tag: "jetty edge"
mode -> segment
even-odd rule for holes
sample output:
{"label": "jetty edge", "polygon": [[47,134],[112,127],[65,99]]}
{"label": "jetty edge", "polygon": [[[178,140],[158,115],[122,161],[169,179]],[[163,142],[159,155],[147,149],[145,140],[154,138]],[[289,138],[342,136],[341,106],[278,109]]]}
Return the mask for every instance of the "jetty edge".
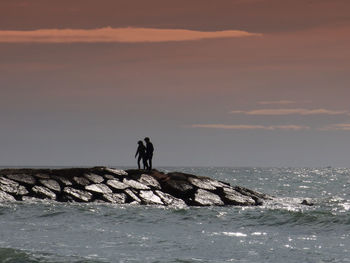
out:
{"label": "jetty edge", "polygon": [[151,171],[139,170],[123,170],[105,167],[94,167],[88,168],[42,169],[0,169],[0,202],[17,201],[28,201],[42,199],[63,202],[92,202],[122,204],[157,205],[178,207],[195,206],[256,206],[261,205],[267,200],[272,200],[271,196],[240,186],[232,186],[228,183],[201,176],[179,172],[164,173],[155,169]]}

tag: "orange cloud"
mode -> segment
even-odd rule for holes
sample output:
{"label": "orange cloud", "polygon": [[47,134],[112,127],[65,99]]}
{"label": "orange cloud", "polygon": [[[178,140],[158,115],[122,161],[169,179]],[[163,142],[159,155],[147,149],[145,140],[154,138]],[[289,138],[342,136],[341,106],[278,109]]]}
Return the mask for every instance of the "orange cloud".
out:
{"label": "orange cloud", "polygon": [[237,110],[229,112],[235,114],[258,115],[308,115],[344,115],[344,114],[349,116],[350,112],[345,110],[339,111],[323,109],[305,109],[299,108],[301,109],[296,108],[298,109],[262,109],[247,111],[241,111]]}
{"label": "orange cloud", "polygon": [[104,27],[106,28],[90,29],[43,29],[28,31],[0,30],[0,43],[110,43],[117,42],[128,43],[151,42],[191,41],[195,40],[223,38],[231,38],[255,36],[260,36],[261,34],[252,33],[238,30],[233,30],[215,31],[211,32],[179,29],[167,29],[145,28],[135,28],[131,27],[123,28],[118,28]]}
{"label": "orange cloud", "polygon": [[350,131],[350,123],[339,123],[341,124],[336,124],[330,125],[320,129],[321,130],[330,131],[339,130]]}
{"label": "orange cloud", "polygon": [[311,128],[307,126],[293,125],[274,125],[270,126],[258,125],[237,125],[217,124],[194,124],[190,127],[197,128],[203,128],[220,129],[241,130],[292,130],[296,131],[303,130],[307,130]]}

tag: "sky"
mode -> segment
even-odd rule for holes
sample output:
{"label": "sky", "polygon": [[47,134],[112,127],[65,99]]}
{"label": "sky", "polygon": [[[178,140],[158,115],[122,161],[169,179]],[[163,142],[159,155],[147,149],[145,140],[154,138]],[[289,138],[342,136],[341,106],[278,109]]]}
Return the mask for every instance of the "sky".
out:
{"label": "sky", "polygon": [[155,147],[154,166],[203,166],[350,167],[350,0],[181,0],[173,1],[155,0],[0,0],[0,166],[136,166],[135,154],[138,140],[149,136]]}

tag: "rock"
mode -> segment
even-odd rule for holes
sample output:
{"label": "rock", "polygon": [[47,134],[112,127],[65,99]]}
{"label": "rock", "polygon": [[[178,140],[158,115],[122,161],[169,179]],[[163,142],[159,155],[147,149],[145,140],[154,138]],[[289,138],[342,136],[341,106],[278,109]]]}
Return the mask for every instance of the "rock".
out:
{"label": "rock", "polygon": [[134,180],[130,179],[131,180],[125,179],[123,179],[123,183],[134,189],[141,190],[149,190],[150,188],[148,186]]}
{"label": "rock", "polygon": [[71,186],[72,184],[72,182],[68,179],[64,177],[58,176],[54,176],[56,177],[52,177],[57,180],[58,180],[66,186]]}
{"label": "rock", "polygon": [[107,185],[113,188],[114,189],[118,190],[122,190],[127,188],[130,186],[125,184],[124,183],[114,179],[115,180],[109,180],[107,181]]}
{"label": "rock", "polygon": [[41,179],[40,182],[42,184],[46,187],[56,192],[60,192],[61,190],[61,188],[58,182],[52,179]]}
{"label": "rock", "polygon": [[23,183],[30,185],[35,185],[36,181],[34,177],[28,174],[9,174],[11,175],[7,175],[7,178],[18,182]]}
{"label": "rock", "polygon": [[193,189],[193,186],[186,181],[180,180],[169,180],[165,183],[169,186],[175,190],[182,192],[186,192]]}
{"label": "rock", "polygon": [[64,192],[70,195],[79,201],[85,202],[89,202],[92,198],[92,194],[89,192],[84,191],[72,188],[73,187],[65,187],[63,191]]}
{"label": "rock", "polygon": [[256,205],[255,200],[248,196],[243,195],[232,188],[225,187],[223,190],[225,196],[224,196],[228,201],[229,204],[234,205]]}
{"label": "rock", "polygon": [[311,202],[307,200],[304,200],[300,203],[303,205],[310,206],[314,206],[314,203]]}
{"label": "rock", "polygon": [[0,190],[1,190],[8,193],[18,195],[25,195],[29,193],[27,189],[23,186],[16,182],[11,180],[4,177],[0,177]]}
{"label": "rock", "polygon": [[112,193],[112,190],[107,186],[103,184],[90,184],[92,185],[85,186],[85,189],[89,191],[91,191],[97,193],[108,194]]}
{"label": "rock", "polygon": [[116,204],[124,204],[126,200],[126,195],[123,193],[113,193],[115,194],[111,193],[113,194],[104,194],[103,197],[105,200],[111,203]]}
{"label": "rock", "polygon": [[101,176],[94,174],[85,174],[84,176],[89,180],[94,183],[97,184],[102,183],[104,180],[105,179]]}
{"label": "rock", "polygon": [[11,195],[5,192],[0,190],[0,202],[15,201],[17,200]]}
{"label": "rock", "polygon": [[158,190],[155,190],[156,193],[161,199],[164,204],[170,206],[182,208],[182,207],[186,207],[186,203],[181,199],[175,197],[171,195]]}
{"label": "rock", "polygon": [[147,204],[157,204],[164,205],[160,198],[151,191],[145,191],[141,190],[140,193],[140,198]]}
{"label": "rock", "polygon": [[89,180],[83,177],[74,177],[73,180],[78,184],[82,186],[86,186],[90,184]]}
{"label": "rock", "polygon": [[115,174],[117,175],[124,176],[128,175],[128,173],[126,171],[112,168],[105,168],[105,170]]}
{"label": "rock", "polygon": [[45,187],[41,186],[34,186],[31,190],[40,196],[51,199],[52,200],[56,200],[56,194],[49,189]]}
{"label": "rock", "polygon": [[159,183],[155,178],[151,176],[146,174],[142,174],[138,180],[139,182],[152,188],[159,189],[161,189],[161,187]]}
{"label": "rock", "polygon": [[132,199],[138,203],[141,203],[141,201],[139,197],[135,195],[135,194],[132,190],[128,189],[127,190],[126,188],[125,193],[131,197]]}
{"label": "rock", "polygon": [[188,179],[190,183],[198,187],[199,188],[207,190],[216,190],[216,187],[212,185],[211,180],[207,179],[202,179],[191,177],[188,178]]}
{"label": "rock", "polygon": [[50,179],[50,175],[46,174],[34,174],[34,177],[41,179]]}
{"label": "rock", "polygon": [[104,174],[103,177],[108,180],[114,180],[115,178],[115,176],[108,174]]}
{"label": "rock", "polygon": [[273,199],[269,196],[268,195],[257,192],[244,187],[239,186],[235,186],[234,189],[244,195],[249,196],[255,200],[262,199],[262,200],[267,199],[267,200],[271,200]]}
{"label": "rock", "polygon": [[194,200],[194,201],[200,205],[205,206],[220,205],[224,205],[224,203],[219,196],[215,194],[208,191],[202,189],[198,189],[195,195]]}

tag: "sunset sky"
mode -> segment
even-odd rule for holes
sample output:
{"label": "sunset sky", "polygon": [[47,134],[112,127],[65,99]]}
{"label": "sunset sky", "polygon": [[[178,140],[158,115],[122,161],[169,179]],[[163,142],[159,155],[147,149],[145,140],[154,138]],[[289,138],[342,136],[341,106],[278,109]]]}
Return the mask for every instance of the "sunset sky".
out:
{"label": "sunset sky", "polygon": [[115,165],[120,166],[137,165],[134,156],[138,140],[149,136],[155,147],[154,166],[333,166],[350,167],[350,0],[183,0],[172,1],[158,0],[0,0],[0,166],[55,165],[76,166]]}

